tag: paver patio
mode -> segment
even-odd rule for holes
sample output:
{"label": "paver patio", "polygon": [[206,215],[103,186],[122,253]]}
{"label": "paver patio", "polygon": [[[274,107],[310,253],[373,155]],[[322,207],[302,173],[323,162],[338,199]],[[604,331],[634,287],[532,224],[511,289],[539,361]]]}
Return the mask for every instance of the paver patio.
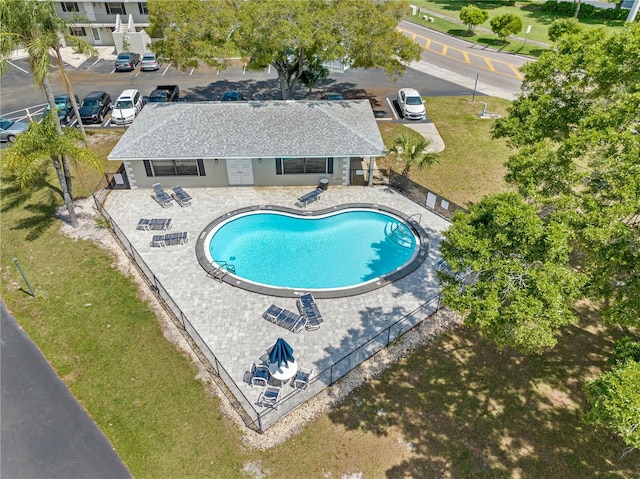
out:
{"label": "paver patio", "polygon": [[[163,210],[151,197],[152,189],[111,191],[103,206],[143,259],[256,410],[262,409],[255,405],[261,389],[249,386],[243,379],[245,373],[280,336],[293,346],[296,360],[300,366],[314,368],[316,373],[324,370],[392,324],[436,296],[438,292],[438,283],[433,267],[439,258],[439,245],[442,231],[448,227],[449,222],[387,187],[331,186],[319,201],[309,205],[307,209],[320,209],[347,203],[368,203],[388,206],[409,215],[420,214],[420,223],[429,236],[430,245],[427,260],[413,273],[385,287],[353,297],[316,300],[326,323],[319,329],[295,334],[262,319],[262,314],[271,303],[296,312],[295,299],[274,297],[250,292],[209,278],[196,259],[195,240],[211,220],[233,210],[254,205],[277,205],[292,207],[300,196],[308,191],[309,187],[266,187],[192,188],[187,191],[193,198],[192,206],[183,209],[177,205]],[[189,236],[188,244],[157,248],[150,247],[152,232],[136,230],[139,218],[171,217],[174,231],[187,231]],[[327,385],[318,382],[277,413],[282,415]],[[290,386],[284,386],[285,395],[294,391]],[[167,189],[175,185],[163,184]]]}

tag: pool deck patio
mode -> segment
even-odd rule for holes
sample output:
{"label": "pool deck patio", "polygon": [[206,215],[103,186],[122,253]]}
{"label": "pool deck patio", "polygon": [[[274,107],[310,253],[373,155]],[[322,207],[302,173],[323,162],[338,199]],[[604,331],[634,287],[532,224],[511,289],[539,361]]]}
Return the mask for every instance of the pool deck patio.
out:
{"label": "pool deck patio", "polygon": [[[392,324],[438,295],[438,282],[433,267],[438,260],[441,232],[449,226],[449,222],[387,187],[331,186],[319,200],[309,205],[306,209],[320,209],[347,203],[368,203],[387,206],[409,215],[420,214],[420,224],[429,236],[429,250],[427,259],[417,270],[389,285],[357,296],[316,300],[325,321],[320,329],[295,334],[263,319],[262,314],[271,303],[296,312],[295,299],[261,295],[210,279],[197,260],[195,250],[196,240],[205,227],[214,219],[236,209],[254,205],[275,205],[293,207],[298,197],[310,191],[310,187],[260,187],[192,188],[187,190],[193,199],[192,206],[161,208],[151,197],[152,189],[112,190],[104,203],[105,209],[143,259],[256,410],[261,411],[256,402],[262,389],[250,386],[243,380],[252,363],[257,361],[280,336],[293,347],[296,361],[301,367],[314,368],[316,374],[324,370]],[[140,218],[172,218],[172,232],[188,231],[189,243],[182,245],[174,245],[163,248],[151,247],[150,242],[154,232],[137,230],[136,226]],[[280,412],[282,416],[327,385],[316,384]],[[284,396],[294,391],[289,385],[283,388]],[[176,185],[164,183],[165,191]]]}

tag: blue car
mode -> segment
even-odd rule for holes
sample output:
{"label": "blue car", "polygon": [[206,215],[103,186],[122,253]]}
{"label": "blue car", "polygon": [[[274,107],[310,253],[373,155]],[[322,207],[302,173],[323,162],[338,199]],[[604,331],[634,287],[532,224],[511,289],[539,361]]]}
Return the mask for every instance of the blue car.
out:
{"label": "blue car", "polygon": [[223,93],[221,97],[221,101],[243,101],[244,99],[243,95],[238,91],[232,90],[228,90]]}
{"label": "blue car", "polygon": [[[75,116],[70,98],[68,94],[64,94],[56,96],[54,100],[56,107],[59,120],[62,125],[66,125],[70,123],[71,118]],[[80,109],[80,103],[79,99],[77,95],[75,95],[76,106],[77,104]],[[48,104],[45,110],[45,115],[51,110]]]}

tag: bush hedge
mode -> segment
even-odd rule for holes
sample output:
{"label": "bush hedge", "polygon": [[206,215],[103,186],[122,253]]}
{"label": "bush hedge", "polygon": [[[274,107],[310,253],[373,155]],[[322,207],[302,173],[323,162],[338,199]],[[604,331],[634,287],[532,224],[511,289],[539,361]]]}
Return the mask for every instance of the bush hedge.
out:
{"label": "bush hedge", "polygon": [[[581,18],[588,18],[606,20],[626,20],[629,11],[625,9],[613,8],[602,9],[594,7],[593,5],[583,3],[581,5],[578,17]],[[576,8],[576,4],[572,2],[558,2],[555,0],[547,0],[542,7],[543,11],[565,16],[573,16]]]}

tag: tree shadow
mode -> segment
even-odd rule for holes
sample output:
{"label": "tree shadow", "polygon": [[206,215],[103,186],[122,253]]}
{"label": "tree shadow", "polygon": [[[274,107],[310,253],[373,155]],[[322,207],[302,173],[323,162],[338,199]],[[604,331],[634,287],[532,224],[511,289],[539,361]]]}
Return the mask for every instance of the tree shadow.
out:
{"label": "tree shadow", "polygon": [[479,337],[475,330],[464,328],[444,334],[427,347],[412,353],[378,378],[368,382],[330,413],[330,419],[350,430],[359,430],[381,436],[389,435],[393,431],[402,431],[402,440],[411,445],[412,457],[386,471],[388,478],[407,477],[511,477],[516,472],[522,477],[629,477],[639,472],[637,457],[620,457],[625,446],[617,438],[597,431],[581,421],[584,399],[581,388],[585,379],[591,377],[604,367],[614,340],[623,332],[614,328],[607,329],[586,318],[582,327],[563,328],[556,348],[540,356],[526,357],[512,351],[498,352],[493,345]]}
{"label": "tree shadow", "polygon": [[[36,240],[56,222],[55,214],[61,194],[60,189],[50,183],[43,177],[39,178],[29,190],[22,191],[15,184],[15,177],[10,177],[4,180],[0,191],[2,198],[2,206],[0,210],[4,213],[19,208],[32,215],[17,220],[11,229],[16,230],[29,230],[25,238],[29,241]],[[37,203],[30,203],[36,194],[39,198]]]}

